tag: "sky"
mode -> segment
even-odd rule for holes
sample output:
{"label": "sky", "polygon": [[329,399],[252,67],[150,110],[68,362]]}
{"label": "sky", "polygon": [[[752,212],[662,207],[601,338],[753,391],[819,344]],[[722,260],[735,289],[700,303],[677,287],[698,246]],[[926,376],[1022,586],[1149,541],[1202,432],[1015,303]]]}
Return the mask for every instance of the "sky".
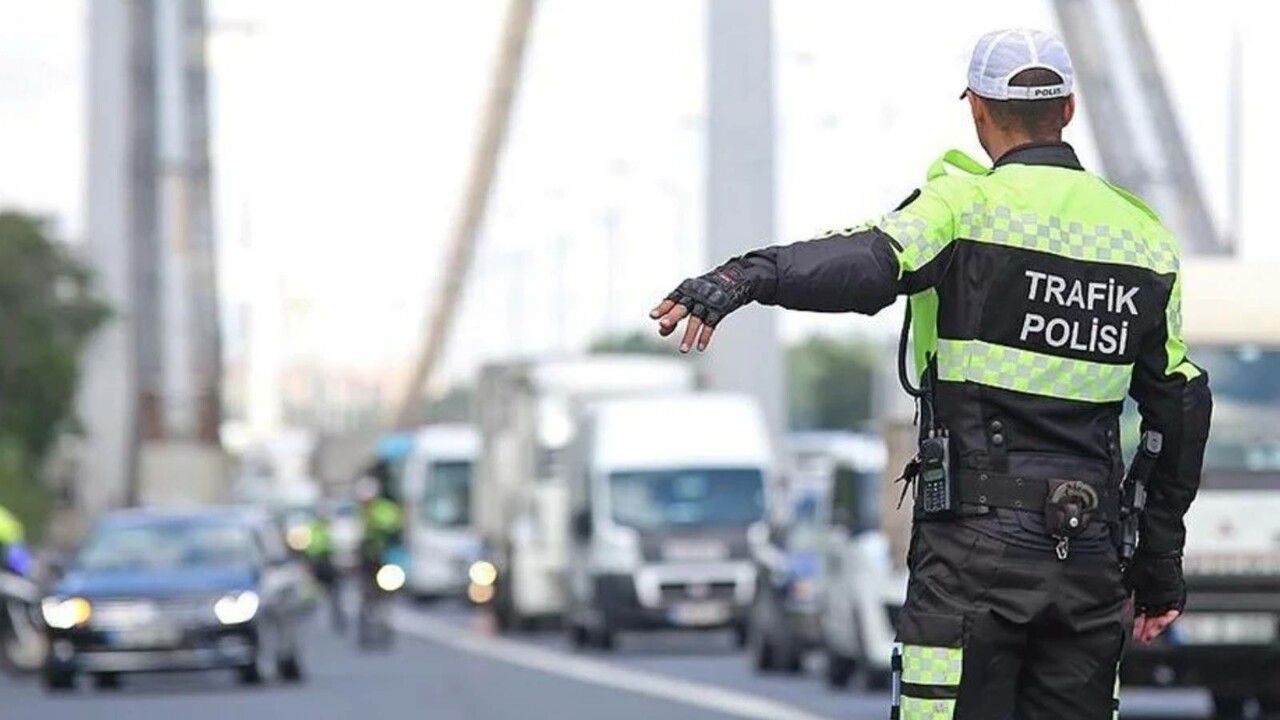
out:
{"label": "sky", "polygon": [[[392,372],[414,353],[469,159],[505,4],[500,0],[209,0],[215,206],[229,353],[244,351],[243,320],[252,314],[270,333],[254,341],[282,358],[360,372]],[[706,37],[704,3],[697,0],[541,0],[514,120],[468,290],[445,361],[446,377],[464,377],[484,359],[572,350],[605,333],[642,328],[646,309],[680,279],[708,263],[701,249]],[[1050,2],[1025,0],[850,2],[839,0],[775,1],[777,240],[792,240],[870,219],[892,207],[921,181],[929,162],[952,146],[980,156],[964,104],[957,101],[971,44],[983,32],[1001,26],[1056,26]],[[87,0],[0,0],[0,204],[43,212],[73,242],[83,238]],[[1244,49],[1243,255],[1251,259],[1280,261],[1280,248],[1266,229],[1271,167],[1280,166],[1280,141],[1271,138],[1272,102],[1261,77],[1273,3],[1148,0],[1140,2],[1215,219],[1225,224],[1228,214],[1228,72],[1232,17],[1239,13]],[[787,314],[781,328],[790,340],[811,332],[891,332],[897,318],[860,319]],[[1088,166],[1099,167],[1086,117],[1069,134]]]}

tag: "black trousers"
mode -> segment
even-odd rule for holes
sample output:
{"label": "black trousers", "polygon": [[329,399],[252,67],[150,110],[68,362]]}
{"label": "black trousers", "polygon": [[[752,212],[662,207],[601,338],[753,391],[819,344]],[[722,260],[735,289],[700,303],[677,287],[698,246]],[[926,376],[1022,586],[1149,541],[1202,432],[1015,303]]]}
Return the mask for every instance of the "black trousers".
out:
{"label": "black trousers", "polygon": [[1041,514],[995,508],[984,515],[945,521],[916,521],[908,560],[911,577],[897,637],[902,646],[900,719],[907,720],[1099,720],[1115,717],[1118,710],[1117,670],[1128,630],[1125,618],[1126,595],[1110,529],[1097,521],[1069,545],[1066,560],[1056,558],[1056,541],[1045,533]]}

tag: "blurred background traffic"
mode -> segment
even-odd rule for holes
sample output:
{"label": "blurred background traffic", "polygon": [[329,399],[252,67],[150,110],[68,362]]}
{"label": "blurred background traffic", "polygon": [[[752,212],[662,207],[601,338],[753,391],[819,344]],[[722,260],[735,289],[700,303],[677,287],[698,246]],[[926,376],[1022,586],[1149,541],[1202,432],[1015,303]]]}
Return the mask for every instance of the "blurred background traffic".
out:
{"label": "blurred background traffic", "polygon": [[[430,710],[439,718],[874,718],[887,714],[890,647],[904,590],[908,517],[891,482],[911,452],[914,408],[896,384],[897,308],[871,319],[746,309],[723,326],[707,356],[687,359],[649,333],[646,312],[682,278],[760,243],[799,240],[873,219],[905,198],[947,147],[981,156],[960,91],[972,41],[993,27],[1030,26],[1058,30],[1075,56],[1082,111],[1068,134],[1085,164],[1151,201],[1184,246],[1184,324],[1193,359],[1212,375],[1217,409],[1201,494],[1188,519],[1189,614],[1162,643],[1130,652],[1123,668],[1125,717],[1265,717],[1280,712],[1280,325],[1269,288],[1280,269],[1280,248],[1272,239],[1269,174],[1280,162],[1266,35],[1280,14],[1270,3],[1116,0],[848,3],[835,0],[475,0],[455,3],[388,0],[0,0],[0,516],[0,716],[9,717],[389,717]],[[717,433],[687,433],[692,417]]]}

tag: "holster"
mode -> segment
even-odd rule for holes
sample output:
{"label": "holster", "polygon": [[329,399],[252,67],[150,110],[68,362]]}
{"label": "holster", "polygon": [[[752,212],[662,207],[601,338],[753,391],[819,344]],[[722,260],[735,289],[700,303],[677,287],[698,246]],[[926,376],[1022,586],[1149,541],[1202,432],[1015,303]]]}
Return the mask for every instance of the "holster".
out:
{"label": "holster", "polygon": [[1088,483],[1076,480],[1050,479],[1047,483],[1047,494],[1044,506],[1044,516],[1046,531],[1052,536],[1058,538],[1074,538],[1080,535],[1099,514],[1100,502],[1098,493],[1094,487]]}

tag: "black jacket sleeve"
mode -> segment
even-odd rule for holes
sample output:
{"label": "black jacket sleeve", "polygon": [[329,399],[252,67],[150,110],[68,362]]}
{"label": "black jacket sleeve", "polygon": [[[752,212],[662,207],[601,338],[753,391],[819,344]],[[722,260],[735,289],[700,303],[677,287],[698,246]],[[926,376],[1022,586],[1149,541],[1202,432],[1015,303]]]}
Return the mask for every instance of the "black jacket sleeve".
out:
{"label": "black jacket sleeve", "polygon": [[[1153,429],[1163,433],[1163,447],[1149,484],[1147,504],[1141,527],[1140,552],[1146,555],[1181,554],[1185,540],[1184,516],[1198,490],[1212,411],[1212,400],[1207,374],[1188,360],[1176,319],[1181,315],[1176,284],[1164,320],[1147,339],[1135,364],[1130,394],[1137,401],[1143,430]],[[1170,327],[1170,317],[1176,325]]]}
{"label": "black jacket sleeve", "polygon": [[751,283],[751,298],[764,305],[777,305],[788,309],[824,312],[855,312],[871,315],[893,303],[900,290],[898,260],[890,237],[874,227],[792,244],[767,247],[750,252],[736,261]]}

